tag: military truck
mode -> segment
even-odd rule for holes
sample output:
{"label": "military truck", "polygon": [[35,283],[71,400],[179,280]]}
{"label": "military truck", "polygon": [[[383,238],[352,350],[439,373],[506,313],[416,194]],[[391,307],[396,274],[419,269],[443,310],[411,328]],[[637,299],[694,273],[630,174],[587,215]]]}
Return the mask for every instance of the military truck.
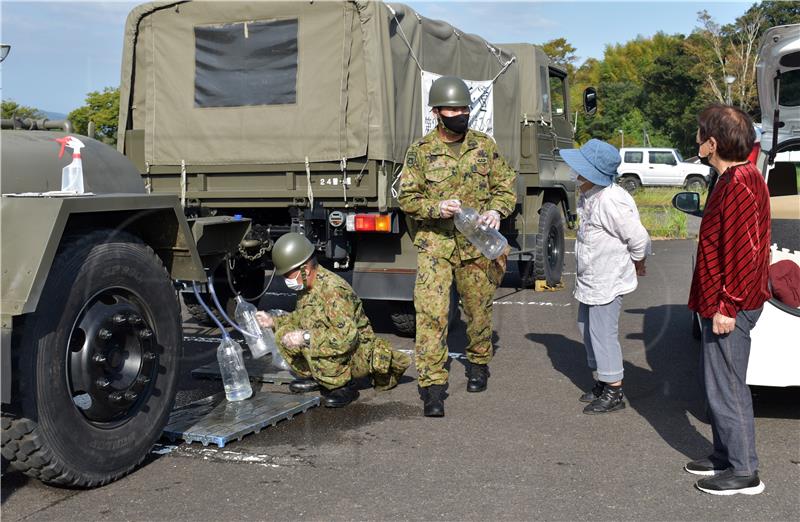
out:
{"label": "military truck", "polygon": [[176,287],[181,282],[206,282],[206,269],[213,270],[237,248],[250,223],[225,217],[188,221],[175,195],[147,195],[138,170],[112,147],[80,135],[84,194],[62,193],[62,169],[77,157],[59,153],[61,144],[77,138],[64,121],[3,120],[0,134],[2,190],[0,201],[2,285],[1,295],[2,330],[2,463],[48,483],[87,487],[101,485],[122,476],[141,462],[160,435],[174,404],[183,340],[181,314]]}
{"label": "military truck", "polygon": [[[566,71],[550,62],[542,49],[529,44],[494,45],[440,21],[426,19],[404,5],[359,0],[342,2],[165,2],[140,5],[129,14],[126,25],[121,77],[118,149],[135,163],[150,193],[178,195],[187,216],[238,214],[253,219],[251,231],[231,267],[236,288],[253,297],[261,289],[275,238],[289,231],[303,232],[314,244],[323,264],[346,275],[362,299],[391,301],[392,319],[401,334],[415,331],[412,300],[417,257],[405,219],[396,202],[406,148],[429,128],[426,87],[435,75],[456,75],[467,80],[476,97],[473,115],[493,137],[509,164],[519,172],[517,209],[500,227],[509,239],[525,285],[540,280],[554,286],[561,280],[564,251],[564,226],[575,221],[575,186],[558,150],[574,146]],[[595,92],[585,92],[585,105],[592,112]]]}

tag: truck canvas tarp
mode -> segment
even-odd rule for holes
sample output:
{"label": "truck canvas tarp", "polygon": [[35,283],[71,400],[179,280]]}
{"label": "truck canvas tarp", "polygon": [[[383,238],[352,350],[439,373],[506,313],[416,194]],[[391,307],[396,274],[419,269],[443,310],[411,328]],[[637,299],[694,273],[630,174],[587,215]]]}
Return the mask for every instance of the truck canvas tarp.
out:
{"label": "truck canvas tarp", "polygon": [[[212,2],[149,3],[138,7],[127,17],[120,91],[121,103],[119,129],[144,131],[144,161],[149,165],[219,165],[297,163],[363,158],[401,163],[408,145],[422,134],[423,96],[419,70],[459,76],[467,80],[494,81],[494,136],[511,167],[519,168],[519,123],[523,111],[536,118],[535,109],[522,110],[518,64],[510,63],[512,56],[475,35],[462,34],[446,23],[422,18],[405,5],[377,2]],[[126,150],[125,133],[120,131],[119,150]],[[539,100],[529,100],[526,105],[539,105]]]}

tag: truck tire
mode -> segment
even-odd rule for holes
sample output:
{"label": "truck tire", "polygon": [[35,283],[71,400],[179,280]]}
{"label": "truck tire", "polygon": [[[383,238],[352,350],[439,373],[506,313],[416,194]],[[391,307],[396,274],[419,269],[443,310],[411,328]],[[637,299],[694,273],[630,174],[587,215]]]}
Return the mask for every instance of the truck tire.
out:
{"label": "truck tire", "polygon": [[631,174],[627,174],[622,176],[618,182],[621,187],[631,194],[634,194],[641,186],[641,182],[639,178],[635,175]]}
{"label": "truck tire", "polygon": [[409,301],[396,301],[391,303],[390,316],[392,324],[397,334],[402,337],[414,337],[416,329],[416,317],[414,303]]}
{"label": "truck tire", "polygon": [[65,486],[96,487],[124,476],[140,463],[161,434],[173,406],[182,351],[182,337],[179,303],[171,278],[154,252],[137,237],[122,231],[101,230],[66,239],[55,258],[35,313],[25,318],[20,342],[14,353],[14,401],[3,414],[2,455],[9,461],[11,468],[48,483]]}
{"label": "truck tire", "polygon": [[687,191],[696,192],[701,192],[705,190],[707,186],[706,180],[701,176],[690,176],[686,179],[684,187]]}
{"label": "truck tire", "polygon": [[564,223],[560,209],[555,203],[545,201],[539,212],[539,226],[536,238],[534,257],[533,261],[527,261],[521,260],[518,264],[522,286],[528,288],[534,286],[536,280],[544,280],[548,286],[554,286],[561,282],[564,260]]}

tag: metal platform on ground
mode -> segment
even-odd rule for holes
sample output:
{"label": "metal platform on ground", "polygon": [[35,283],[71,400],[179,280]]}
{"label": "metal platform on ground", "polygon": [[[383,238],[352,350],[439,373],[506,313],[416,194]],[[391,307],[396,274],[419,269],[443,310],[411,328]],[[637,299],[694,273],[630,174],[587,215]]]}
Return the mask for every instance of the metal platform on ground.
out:
{"label": "metal platform on ground", "polygon": [[199,442],[205,446],[213,443],[221,448],[230,441],[240,440],[246,435],[260,432],[264,427],[275,426],[280,420],[289,419],[318,405],[320,401],[318,396],[295,394],[291,395],[271,392],[255,391],[251,398],[243,401],[229,402],[225,399],[225,394],[221,393],[196,401],[174,410],[171,414],[163,435],[172,441],[181,439],[187,442]]}
{"label": "metal platform on ground", "polygon": [[[245,366],[251,381],[257,381],[267,383],[286,384],[296,379],[290,372],[272,365],[270,356],[266,356],[259,359],[244,358]],[[207,365],[194,369],[191,373],[194,378],[212,379],[221,380],[221,376],[218,363],[214,362]]]}

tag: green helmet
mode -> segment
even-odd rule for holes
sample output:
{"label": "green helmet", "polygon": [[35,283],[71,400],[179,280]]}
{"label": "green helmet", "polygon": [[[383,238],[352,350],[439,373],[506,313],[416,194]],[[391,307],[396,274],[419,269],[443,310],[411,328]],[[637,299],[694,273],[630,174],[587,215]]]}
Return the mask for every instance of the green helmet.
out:
{"label": "green helmet", "polygon": [[428,106],[433,107],[467,107],[471,105],[471,99],[469,90],[464,81],[457,77],[453,76],[442,76],[433,82],[429,94]]}
{"label": "green helmet", "polygon": [[275,273],[281,276],[301,266],[313,256],[315,249],[311,242],[303,235],[299,233],[287,233],[280,237],[275,243],[272,250],[272,259],[275,269]]}

